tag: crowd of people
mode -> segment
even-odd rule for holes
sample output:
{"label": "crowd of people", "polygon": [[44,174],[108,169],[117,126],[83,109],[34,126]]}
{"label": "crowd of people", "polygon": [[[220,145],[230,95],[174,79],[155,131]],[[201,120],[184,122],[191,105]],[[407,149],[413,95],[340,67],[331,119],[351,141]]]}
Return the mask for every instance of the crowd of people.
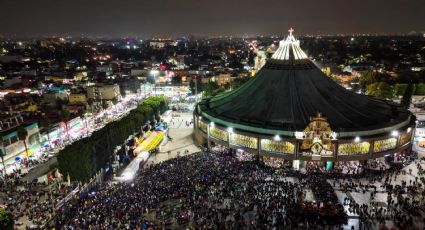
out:
{"label": "crowd of people", "polygon": [[[202,152],[167,161],[154,165],[140,173],[133,183],[119,184],[110,183],[103,186],[97,191],[66,205],[57,215],[56,224],[57,228],[72,229],[132,229],[152,227],[190,227],[202,229],[210,228],[217,229],[271,229],[283,226],[293,229],[308,228],[319,225],[341,225],[345,223],[347,218],[330,185],[322,184],[325,179],[318,175],[302,180],[288,180],[284,171],[273,169],[253,161],[247,162],[240,161],[226,153]],[[320,198],[318,203],[304,201],[304,192],[306,186],[310,187],[315,195]]]}
{"label": "crowd of people", "polygon": [[55,205],[67,195],[71,190],[75,188],[76,184],[67,185],[66,183],[60,183],[57,181],[53,181],[48,185],[44,183],[28,183],[21,180],[17,177],[13,178],[9,176],[7,181],[0,184],[0,202],[6,210],[11,210],[16,226],[24,225],[31,229],[40,229],[46,222],[46,220],[50,219],[54,216]]}
{"label": "crowd of people", "polygon": [[[59,229],[148,229],[167,228],[224,229],[315,229],[319,226],[331,226],[338,228],[345,224],[350,216],[356,216],[360,221],[360,229],[370,229],[385,225],[389,221],[401,229],[417,229],[419,221],[425,221],[424,216],[425,179],[421,161],[406,162],[383,171],[374,170],[370,173],[342,173],[338,170],[325,172],[318,170],[316,164],[305,173],[284,168],[277,169],[258,162],[257,160],[244,161],[225,148],[214,148],[214,151],[205,151],[169,160],[141,169],[134,181],[127,183],[108,182],[88,193],[77,195],[58,209],[54,207],[73,187],[59,184],[52,190],[45,186],[23,182],[17,177],[10,177],[6,185],[1,185],[1,201],[14,215],[16,225],[20,225],[24,220],[40,227],[53,217],[51,225]],[[348,194],[361,193],[370,195],[370,202],[359,202]],[[347,194],[343,201],[338,200],[336,190]],[[378,202],[376,198],[379,194],[385,194],[387,198],[385,202]],[[404,169],[409,165],[417,168],[418,174],[413,175],[411,169]],[[307,189],[313,194],[314,200],[305,199]],[[338,164],[333,167],[347,167],[354,168],[352,164]]]}
{"label": "crowd of people", "polygon": [[[366,229],[376,225],[383,225],[389,220],[403,229],[416,229],[420,226],[424,227],[423,225],[425,221],[423,218],[425,211],[424,202],[425,192],[424,187],[425,183],[425,179],[419,175],[422,167],[419,161],[410,165],[418,169],[418,175],[412,175],[412,168],[404,169],[402,166],[389,168],[387,171],[373,174],[371,173],[366,174],[362,177],[354,178],[350,177],[335,179],[332,186],[346,193],[354,192],[357,193],[370,194],[370,202],[361,204],[351,197],[345,197],[343,204],[348,206],[348,213],[359,216],[361,225],[365,226]],[[376,198],[379,193],[381,197],[386,197],[385,200],[378,201]],[[422,223],[422,225],[415,225],[415,223]],[[410,175],[410,179],[407,180],[407,175]]]}

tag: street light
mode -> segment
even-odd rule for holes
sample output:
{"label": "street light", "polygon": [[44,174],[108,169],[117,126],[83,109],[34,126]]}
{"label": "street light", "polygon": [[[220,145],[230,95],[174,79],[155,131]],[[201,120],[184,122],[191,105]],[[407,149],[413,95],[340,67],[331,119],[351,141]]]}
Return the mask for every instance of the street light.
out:
{"label": "street light", "polygon": [[356,136],[354,140],[355,143],[359,143],[360,141],[360,137]]}

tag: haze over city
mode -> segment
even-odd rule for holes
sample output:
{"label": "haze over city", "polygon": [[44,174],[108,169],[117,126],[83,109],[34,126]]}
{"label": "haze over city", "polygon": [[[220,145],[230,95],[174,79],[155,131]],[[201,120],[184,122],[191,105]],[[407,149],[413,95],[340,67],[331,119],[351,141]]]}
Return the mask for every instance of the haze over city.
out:
{"label": "haze over city", "polygon": [[322,1],[306,0],[291,0],[287,1],[271,0],[260,1],[256,0],[237,1],[217,0],[213,1],[199,0],[129,0],[125,1],[117,0],[78,0],[68,1],[46,0],[18,0],[8,1],[0,2],[0,35],[21,37],[46,36],[92,36],[115,37],[133,36],[146,37],[158,35],[179,36],[192,34],[213,36],[226,35],[240,36],[245,35],[266,35],[273,34],[282,35],[286,28],[290,26],[297,28],[297,35],[309,34],[406,34],[412,31],[425,31],[425,4],[423,0],[376,0],[372,1],[364,0],[354,1],[326,0]]}

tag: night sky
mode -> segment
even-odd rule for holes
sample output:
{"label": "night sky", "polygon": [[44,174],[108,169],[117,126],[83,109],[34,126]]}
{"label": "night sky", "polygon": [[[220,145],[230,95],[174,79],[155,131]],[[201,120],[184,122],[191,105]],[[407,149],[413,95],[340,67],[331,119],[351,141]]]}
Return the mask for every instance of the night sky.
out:
{"label": "night sky", "polygon": [[112,37],[123,36],[140,36],[165,35],[178,36],[191,34],[198,35],[231,35],[286,34],[288,26],[294,26],[297,34],[374,33],[407,33],[413,30],[418,31],[425,31],[425,0],[273,0],[247,0],[243,1],[225,0],[74,0],[0,0],[0,34],[4,36],[20,36],[83,35]]}

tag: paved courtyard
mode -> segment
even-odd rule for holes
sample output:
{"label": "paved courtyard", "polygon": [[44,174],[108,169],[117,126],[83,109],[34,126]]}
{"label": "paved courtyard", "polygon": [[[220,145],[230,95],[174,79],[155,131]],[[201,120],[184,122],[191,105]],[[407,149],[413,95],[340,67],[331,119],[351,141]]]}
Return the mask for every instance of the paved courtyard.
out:
{"label": "paved courtyard", "polygon": [[189,154],[200,151],[199,147],[195,144],[193,137],[193,123],[191,123],[193,118],[193,114],[189,112],[179,113],[181,112],[173,112],[173,117],[169,125],[168,137],[166,139],[161,145],[158,153],[151,156],[147,162],[148,164],[157,163],[173,158]]}

